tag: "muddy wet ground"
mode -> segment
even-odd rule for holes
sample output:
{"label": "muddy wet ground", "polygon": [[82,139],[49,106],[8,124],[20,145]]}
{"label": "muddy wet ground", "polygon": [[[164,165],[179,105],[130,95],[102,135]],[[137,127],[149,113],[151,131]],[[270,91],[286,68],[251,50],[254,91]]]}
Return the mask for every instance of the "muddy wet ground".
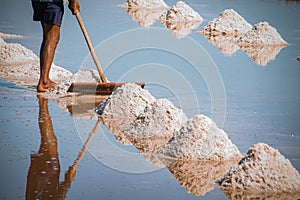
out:
{"label": "muddy wet ground", "polygon": [[[86,153],[76,168],[70,168],[80,153],[85,142],[97,121],[94,117],[81,119],[82,108],[75,107],[63,110],[52,100],[38,100],[32,86],[20,87],[0,80],[0,120],[1,182],[0,199],[24,199],[27,195],[36,194],[37,190],[29,190],[36,182],[49,187],[48,191],[62,196],[66,195],[66,199],[218,199],[227,199],[226,195],[218,188],[206,190],[200,189],[193,194],[186,192],[191,190],[184,187],[176,178],[183,175],[174,175],[174,169],[169,170],[148,157],[140,155],[135,147],[123,145],[102,125],[90,144],[90,152]],[[290,45],[282,49],[276,57],[265,66],[261,66],[252,61],[243,51],[239,50],[230,56],[223,54],[202,35],[194,31],[189,36],[206,50],[218,67],[225,86],[227,108],[224,129],[241,152],[245,153],[249,147],[258,142],[264,142],[277,149],[290,160],[295,168],[300,172],[300,134],[299,113],[300,107],[299,84],[300,66],[296,59],[300,51],[299,33],[300,27],[298,23],[300,4],[292,1],[277,1],[271,2],[258,0],[237,2],[229,1],[202,2],[194,1],[186,2],[206,20],[199,29],[225,9],[232,8],[236,10],[251,24],[266,20],[275,27],[281,35]],[[116,6],[124,1],[90,1],[82,3],[82,15],[95,46],[115,34],[134,28],[140,28],[139,24],[133,21],[127,12]],[[8,42],[18,42],[37,53],[41,37],[40,25],[31,21],[32,10],[29,2],[13,1],[4,1],[4,6],[1,10],[0,32],[22,34],[26,38],[6,40]],[[62,35],[55,60],[56,64],[74,72],[78,71],[87,54],[86,45],[74,18],[66,8],[62,30]],[[106,73],[110,80],[118,80],[124,72],[132,67],[147,63],[160,63],[179,69],[189,69],[190,65],[183,59],[165,52],[148,49],[129,53],[110,63]],[[211,117],[211,99],[204,81],[193,76],[193,71],[186,70],[183,74],[198,87],[195,94],[179,90],[176,94],[159,84],[149,84],[145,86],[156,98],[165,97],[172,101],[176,106],[180,106],[178,96],[191,101],[195,95],[199,101],[199,107],[192,103],[183,108],[188,117],[201,113]],[[40,142],[43,137],[51,139],[52,144],[57,145],[57,149],[51,149],[50,160],[32,159],[40,149],[48,151]],[[130,152],[132,157],[137,158],[140,165],[136,165],[123,154]],[[38,162],[42,170],[31,170]],[[14,13],[18,11],[23,14],[23,21]],[[152,27],[164,27],[157,21]],[[53,175],[51,181],[44,175],[49,173]],[[195,171],[191,176],[200,176],[201,172]],[[173,5],[177,1],[165,1],[169,5]],[[171,78],[166,73],[160,76]],[[194,178],[185,177],[189,182]],[[155,77],[153,82],[157,81],[159,77]],[[117,148],[110,149],[111,145]],[[57,142],[53,141],[55,135]],[[170,31],[170,37],[174,37]]]}

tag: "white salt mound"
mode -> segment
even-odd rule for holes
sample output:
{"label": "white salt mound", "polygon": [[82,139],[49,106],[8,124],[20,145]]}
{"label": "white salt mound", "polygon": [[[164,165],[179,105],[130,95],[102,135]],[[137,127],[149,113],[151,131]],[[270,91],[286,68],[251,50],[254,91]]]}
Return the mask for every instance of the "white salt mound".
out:
{"label": "white salt mound", "polygon": [[[12,43],[7,43],[2,39],[0,39],[0,63],[1,67],[0,72],[0,77],[11,82],[30,85],[31,84],[37,84],[39,77],[40,73],[39,64],[39,59],[32,50],[28,49],[20,44]],[[54,64],[53,64],[50,71],[50,77],[53,81],[58,82],[66,79],[70,77],[72,73],[65,69]],[[9,36],[5,36],[6,38]]]}
{"label": "white salt mound", "polygon": [[256,24],[255,24],[252,29],[247,32],[246,34],[239,38],[238,43],[241,46],[252,46],[271,45],[281,45],[285,46],[288,45],[286,41],[285,42],[275,28],[271,26],[266,22],[260,22]]}
{"label": "white salt mound", "polygon": [[95,110],[99,115],[108,116],[114,115],[114,116],[135,118],[142,113],[147,105],[155,101],[156,100],[148,91],[143,89],[138,85],[134,83],[127,83],[119,87],[114,91],[110,97],[105,100],[105,102],[101,103]]}
{"label": "white salt mound", "polygon": [[124,6],[127,6],[133,8],[146,8],[151,9],[162,8],[166,8],[169,6],[162,0],[127,0],[127,1]]}
{"label": "white salt mound", "polygon": [[124,131],[132,138],[141,137],[145,138],[152,137],[162,137],[171,138],[175,132],[179,130],[182,124],[188,119],[181,109],[175,107],[172,102],[166,99],[159,99],[154,102],[146,106],[144,112],[139,115],[130,125],[129,129]]}
{"label": "white salt mound", "polygon": [[145,108],[148,104],[153,103],[156,99],[146,90],[144,90],[139,86],[134,83],[127,83],[119,87],[103,102],[96,107],[95,112],[102,117],[104,125],[110,130],[121,143],[126,145],[131,144],[124,132],[133,121],[137,117],[142,113],[143,113]]}
{"label": "white salt mound", "polygon": [[238,166],[230,170],[219,183],[223,191],[244,191],[256,193],[283,193],[281,192],[293,193],[300,192],[300,176],[298,172],[292,165],[289,160],[279,153],[279,151],[263,143],[258,143],[251,147],[248,151],[247,155],[240,161]]}
{"label": "white salt mound", "polygon": [[244,34],[248,31],[251,30],[252,26],[241,16],[234,10],[232,9],[227,9],[225,10],[219,14],[219,16],[208,23],[201,32],[201,33],[205,34],[218,35],[230,35],[239,36]]}
{"label": "white salt mound", "polygon": [[195,115],[193,119],[188,120],[186,124],[182,126],[182,127],[173,137],[158,153],[162,154],[165,156],[174,158],[179,159],[188,159],[195,160],[193,159],[216,160],[220,161],[224,160],[235,159],[242,157],[240,153],[236,146],[230,141],[227,135],[223,130],[219,129],[215,123],[209,118],[203,115]]}
{"label": "white salt mound", "polygon": [[[70,86],[73,82],[100,82],[100,78],[98,72],[95,70],[92,69],[88,70],[79,70],[78,72],[64,80],[60,82],[53,88],[47,93],[50,95],[66,95],[68,90]],[[53,65],[54,69],[51,69],[54,73],[59,71],[55,69],[55,68]],[[59,73],[56,73],[56,76],[59,76]]]}
{"label": "white salt mound", "polygon": [[199,13],[194,10],[188,5],[182,1],[179,1],[174,5],[167,11],[161,16],[160,20],[162,24],[166,25],[167,22],[184,22],[199,21],[203,21],[203,19],[200,15]]}

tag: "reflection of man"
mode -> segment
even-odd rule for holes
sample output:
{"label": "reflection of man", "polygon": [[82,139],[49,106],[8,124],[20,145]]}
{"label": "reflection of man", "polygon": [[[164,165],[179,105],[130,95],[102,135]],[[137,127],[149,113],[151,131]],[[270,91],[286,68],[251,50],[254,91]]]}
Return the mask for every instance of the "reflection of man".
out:
{"label": "reflection of man", "polygon": [[[62,21],[64,11],[63,0],[32,0],[32,6],[34,11],[33,18],[34,21],[40,21],[43,31],[43,39],[40,50],[40,78],[37,87],[37,92],[45,92],[47,91],[56,85],[56,83],[49,79],[49,75],[51,66],[54,56],[55,52],[60,36],[60,28]],[[79,12],[80,8],[79,4],[77,0],[69,0],[69,8],[74,15]]]}
{"label": "reflection of man", "polygon": [[41,142],[39,150],[37,154],[31,154],[31,164],[29,169],[27,178],[26,195],[26,199],[47,199],[51,198],[58,199],[65,199],[67,193],[75,176],[75,168],[71,166],[65,175],[65,181],[60,183],[59,180],[60,170],[60,166],[57,147],[57,140],[53,130],[52,121],[48,109],[48,100],[38,94],[39,108],[39,120],[38,118],[40,132],[41,136]]}

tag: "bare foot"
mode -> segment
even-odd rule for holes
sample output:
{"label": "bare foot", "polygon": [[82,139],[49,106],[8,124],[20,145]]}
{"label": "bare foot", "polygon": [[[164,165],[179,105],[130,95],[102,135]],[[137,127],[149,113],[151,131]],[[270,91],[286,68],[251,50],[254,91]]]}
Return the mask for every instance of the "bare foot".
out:
{"label": "bare foot", "polygon": [[37,91],[40,92],[48,92],[50,89],[55,87],[56,85],[56,83],[51,80],[49,80],[49,81],[45,83],[46,82],[39,82],[37,86]]}

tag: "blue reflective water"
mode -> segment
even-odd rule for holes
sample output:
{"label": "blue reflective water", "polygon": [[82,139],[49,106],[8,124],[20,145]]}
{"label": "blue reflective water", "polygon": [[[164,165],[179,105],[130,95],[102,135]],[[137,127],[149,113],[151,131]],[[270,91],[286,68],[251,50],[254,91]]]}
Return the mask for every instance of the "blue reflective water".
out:
{"label": "blue reflective water", "polygon": [[[300,51],[300,29],[299,16],[300,4],[292,1],[236,1],[220,0],[212,2],[191,0],[186,2],[192,7],[206,20],[199,28],[200,29],[225,9],[232,8],[239,12],[249,23],[254,24],[260,21],[267,21],[275,28],[290,45],[280,51],[275,60],[270,62],[264,67],[253,62],[243,51],[239,50],[230,56],[223,54],[203,36],[194,31],[188,36],[205,49],[218,68],[224,84],[226,95],[226,116],[223,128],[230,136],[232,140],[242,152],[246,152],[249,147],[258,142],[264,142],[276,148],[289,159],[298,171],[300,170],[300,112],[299,78],[300,70],[300,63],[295,60]],[[0,120],[1,126],[0,139],[2,185],[0,195],[2,199],[24,199],[26,192],[27,174],[29,170],[31,153],[39,150],[40,146],[41,130],[38,123],[40,107],[37,100],[32,91],[17,89],[15,85],[1,81],[1,109]],[[143,174],[135,174],[116,171],[102,164],[95,155],[87,153],[78,165],[76,175],[67,194],[67,199],[130,199],[134,198],[153,199],[227,199],[221,190],[215,189],[209,192],[203,197],[198,197],[186,192],[184,188],[166,168]],[[160,64],[173,69],[182,69],[187,78],[193,86],[197,85],[196,96],[199,106],[191,103],[184,111],[189,117],[201,112],[211,117],[212,113],[211,97],[204,80],[195,75],[190,64],[179,56],[166,52],[153,49],[144,49],[121,56],[105,68],[107,77],[112,80],[118,80],[129,68],[152,63]],[[141,26],[132,20],[130,15],[123,9],[117,6],[124,1],[102,1],[90,0],[81,2],[81,14],[95,47],[112,36]],[[41,40],[41,29],[38,22],[32,22],[32,13],[30,1],[5,0],[1,2],[0,23],[0,32],[23,34],[25,38],[6,41],[20,43],[38,53]],[[57,141],[60,165],[60,173],[59,182],[65,182],[65,174],[76,158],[80,151],[83,144],[79,136],[75,126],[80,120],[75,123],[73,118],[69,113],[62,110],[53,102],[49,101],[48,106],[53,128]],[[85,62],[88,51],[86,44],[75,19],[66,8],[60,41],[54,62],[74,72],[85,67],[80,65]],[[192,99],[193,94],[182,91],[175,94],[166,87],[154,83],[145,86],[155,97],[166,97],[173,101],[175,105],[180,106],[178,96],[187,100]],[[104,133],[114,145],[129,151],[138,152],[134,147],[126,147],[120,144],[103,126]],[[109,51],[120,48],[124,43],[110,47]],[[160,73],[156,76],[171,78],[169,74]],[[101,140],[104,135],[98,134],[93,141]],[[152,27],[164,27],[157,21]],[[177,1],[165,1],[170,6]],[[107,59],[98,54],[100,61]],[[93,129],[90,124],[86,130]],[[170,31],[170,37],[175,37]],[[95,120],[88,123],[94,124]],[[88,131],[82,134],[88,135]]]}

